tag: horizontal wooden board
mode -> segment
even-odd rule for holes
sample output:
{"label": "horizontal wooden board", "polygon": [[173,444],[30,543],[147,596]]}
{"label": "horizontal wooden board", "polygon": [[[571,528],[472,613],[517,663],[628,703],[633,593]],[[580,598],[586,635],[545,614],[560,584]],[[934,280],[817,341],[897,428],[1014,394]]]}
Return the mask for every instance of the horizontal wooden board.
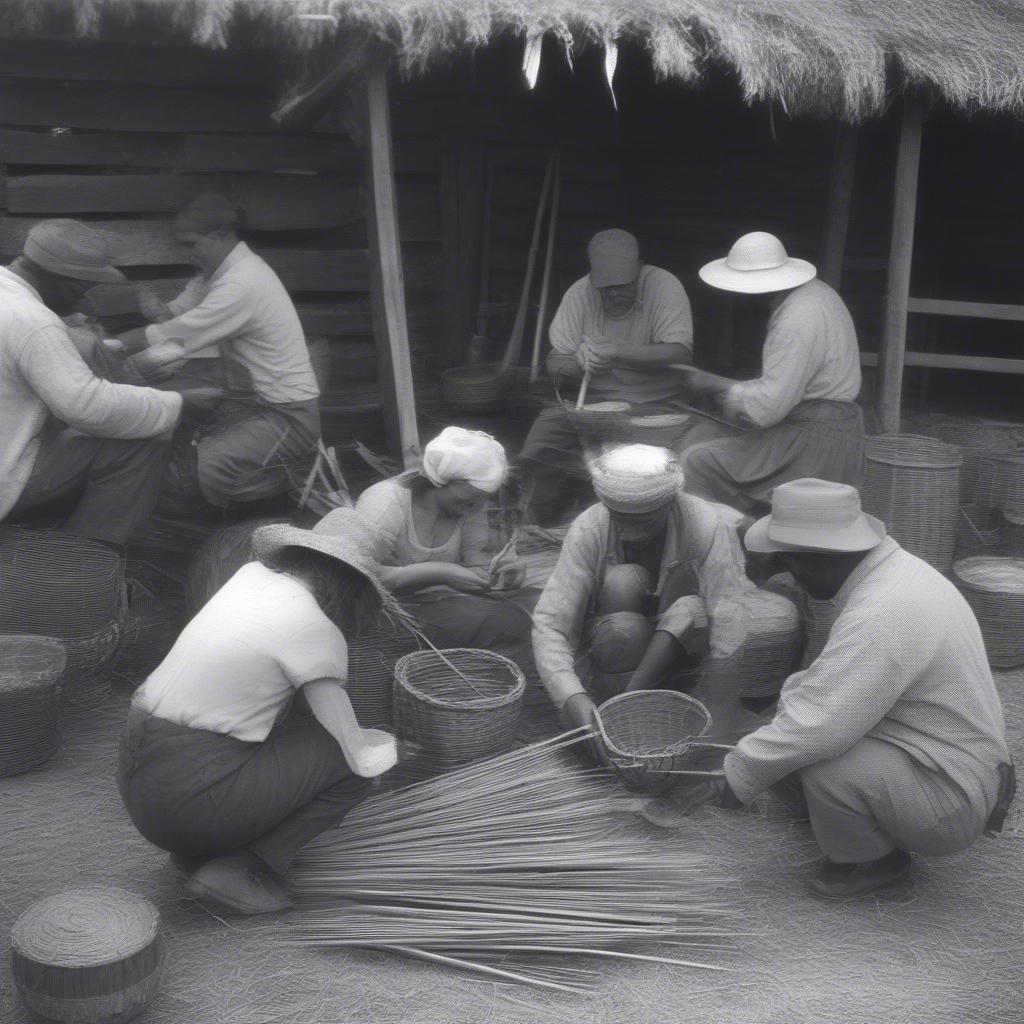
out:
{"label": "horizontal wooden board", "polygon": [[986,303],[910,297],[908,301],[908,311],[912,313],[996,320],[1024,321],[1024,306],[1007,304]]}
{"label": "horizontal wooden board", "polygon": [[202,191],[213,190],[225,193],[246,209],[248,225],[255,230],[285,230],[336,226],[350,223],[363,215],[364,206],[362,188],[310,175],[175,175],[168,174],[98,175],[38,175],[11,177],[8,183],[8,209],[13,213],[30,213],[44,215],[106,213],[174,212]]}
{"label": "horizontal wooden board", "polygon": [[[966,370],[980,372],[990,372],[1017,375],[1024,375],[1024,360],[943,353],[928,353],[907,351],[904,358],[904,365],[908,367],[919,367],[937,369]],[[873,367],[878,366],[878,354],[873,352],[862,352],[860,357],[861,365]]]}

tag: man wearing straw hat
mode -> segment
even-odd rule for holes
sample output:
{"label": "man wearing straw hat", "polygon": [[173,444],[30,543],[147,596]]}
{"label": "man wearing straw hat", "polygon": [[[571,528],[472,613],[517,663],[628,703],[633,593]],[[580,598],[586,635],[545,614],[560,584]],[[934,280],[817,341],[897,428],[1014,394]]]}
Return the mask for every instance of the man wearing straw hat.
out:
{"label": "man wearing straw hat", "polygon": [[700,278],[712,287],[749,297],[747,301],[764,305],[769,316],[760,378],[737,382],[684,365],[674,374],[689,397],[710,401],[727,420],[747,430],[737,436],[717,439],[691,447],[684,458],[688,488],[697,495],[727,503],[748,514],[762,513],[773,487],[788,480],[810,476],[859,485],[863,444],[862,412],[856,402],[861,384],[859,352],[854,323],[842,299],[830,286],[817,279],[814,265],[789,256],[779,239],[762,231],[741,236],[727,255],[700,268]]}
{"label": "man wearing straw hat", "polygon": [[949,854],[969,847],[984,831],[1000,829],[1016,785],[1002,713],[977,621],[957,589],[934,569],[887,537],[883,523],[861,511],[859,493],[852,486],[815,479],[801,479],[778,486],[772,496],[772,513],[754,524],[745,535],[748,550],[773,556],[814,599],[836,601],[839,613],[818,659],[785,682],[774,721],[743,738],[725,760],[725,779],[707,783],[708,795],[725,804],[747,803],[778,782],[805,799],[811,827],[827,859],[810,887],[820,896],[851,899],[901,881],[909,874],[911,851],[928,856]]}
{"label": "man wearing straw hat", "polygon": [[74,507],[64,525],[67,530],[116,547],[122,546],[155,505],[170,446],[161,442],[178,421],[184,397],[176,393],[112,383],[95,376],[76,347],[60,317],[73,311],[88,290],[98,284],[124,282],[123,274],[112,266],[104,237],[78,221],[61,219],[38,222],[28,233],[23,254],[7,268],[0,268],[0,520],[20,521],[43,510],[74,501]]}
{"label": "man wearing straw hat", "polygon": [[[663,370],[668,365],[692,362],[693,330],[689,300],[679,279],[665,270],[641,263],[637,238],[621,229],[599,231],[588,244],[589,274],[574,283],[565,294],[548,331],[552,347],[546,365],[557,387],[586,382],[588,402],[622,401],[636,407],[631,414],[650,415],[679,411],[672,399],[680,393],[677,381]],[[577,497],[589,490],[588,476],[581,457],[579,437],[564,410],[559,406],[544,410],[532,426],[516,464],[531,484],[530,514],[535,523],[549,523]]]}

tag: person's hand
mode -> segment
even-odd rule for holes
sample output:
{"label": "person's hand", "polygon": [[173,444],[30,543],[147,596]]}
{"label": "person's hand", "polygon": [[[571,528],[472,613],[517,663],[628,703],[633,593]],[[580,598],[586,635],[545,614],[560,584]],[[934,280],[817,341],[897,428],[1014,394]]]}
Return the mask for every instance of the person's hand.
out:
{"label": "person's hand", "polygon": [[609,762],[599,731],[596,706],[590,696],[585,691],[571,695],[562,707],[560,713],[563,723],[570,730],[585,727],[591,729],[591,734],[585,742],[585,750],[590,759],[598,764],[607,766]]}
{"label": "person's hand", "polygon": [[597,374],[606,372],[610,368],[612,359],[618,346],[602,337],[584,335],[583,340],[576,353],[577,361],[585,373]]}
{"label": "person's hand", "polygon": [[638,812],[650,823],[663,828],[677,827],[682,824],[682,820],[701,807],[708,805],[732,809],[741,808],[742,804],[736,797],[724,776],[707,779],[702,779],[689,785],[676,787],[669,794],[649,802]]}
{"label": "person's hand", "polygon": [[149,321],[155,323],[163,322],[172,318],[172,312],[151,286],[143,285],[138,290],[138,303],[141,314]]}
{"label": "person's hand", "polygon": [[356,758],[356,764],[353,768],[354,772],[361,777],[372,778],[382,774],[395,766],[398,760],[398,748],[394,736],[380,729],[364,729],[361,736],[362,746]]}
{"label": "person's hand", "polygon": [[490,588],[490,584],[485,576],[471,569],[455,564],[445,566],[443,583],[455,589],[469,593],[482,593]]}
{"label": "person's hand", "polygon": [[172,376],[175,371],[184,362],[184,351],[181,342],[167,341],[139,352],[132,357],[132,362],[137,372],[145,379],[151,381],[160,381]]}

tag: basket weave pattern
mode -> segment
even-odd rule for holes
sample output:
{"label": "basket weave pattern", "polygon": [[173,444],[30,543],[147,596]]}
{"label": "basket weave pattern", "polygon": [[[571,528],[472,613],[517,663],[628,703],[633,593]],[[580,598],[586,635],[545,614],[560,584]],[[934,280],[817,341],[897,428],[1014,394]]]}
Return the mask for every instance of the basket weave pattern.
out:
{"label": "basket weave pattern", "polygon": [[349,643],[349,680],[346,689],[359,723],[364,728],[390,728],[393,720],[393,696],[396,664],[404,656],[419,649],[419,644],[414,634],[401,624],[395,624],[381,613],[374,625]]}
{"label": "basket weave pattern", "polygon": [[66,655],[62,645],[52,638],[30,635],[2,635],[0,639],[0,776],[14,775],[38,766],[50,758],[58,747],[56,688],[66,665]]}
{"label": "basket weave pattern", "polygon": [[953,569],[957,584],[974,612],[982,632],[989,661],[993,667],[1008,668],[1024,664],[1024,559],[987,556],[977,556],[958,561]]}
{"label": "basket weave pattern", "polygon": [[962,457],[956,449],[932,438],[913,435],[885,435],[867,438],[865,442],[865,467],[862,500],[864,511],[881,519],[892,536],[907,550],[928,562],[944,574],[951,570],[959,518],[959,479]]}
{"label": "basket weave pattern", "polygon": [[510,748],[515,740],[525,692],[525,678],[519,667],[509,659],[489,651],[463,648],[439,651],[427,650],[413,652],[402,657],[395,667],[394,711],[396,731],[399,737],[418,745],[432,768],[447,770],[469,762],[501,753]]}

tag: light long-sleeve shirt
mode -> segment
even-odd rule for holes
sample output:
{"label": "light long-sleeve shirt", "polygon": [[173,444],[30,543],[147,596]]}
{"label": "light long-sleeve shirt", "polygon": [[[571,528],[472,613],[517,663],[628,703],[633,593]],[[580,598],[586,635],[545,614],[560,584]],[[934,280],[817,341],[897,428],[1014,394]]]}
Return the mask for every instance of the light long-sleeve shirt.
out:
{"label": "light long-sleeve shirt", "polygon": [[[566,292],[551,324],[549,335],[553,352],[565,355],[575,355],[585,336],[604,337],[614,342],[631,347],[662,344],[682,345],[689,354],[679,362],[692,362],[693,342],[693,325],[689,299],[681,282],[671,273],[653,266],[643,266],[638,277],[636,300],[632,311],[623,318],[609,318],[603,312],[600,294],[592,285],[588,276],[576,281]],[[607,372],[593,375],[588,391],[590,401],[619,400],[636,404],[662,400],[678,393],[677,382],[660,367],[647,371],[615,367]]]}
{"label": "light long-sleeve shirt", "polygon": [[973,613],[956,588],[929,565],[888,538],[865,556],[836,596],[840,610],[823,650],[810,667],[787,678],[773,722],[746,736],[725,759],[726,776],[735,794],[745,802],[792,772],[841,755],[866,736],[899,746],[924,767],[944,774],[974,799],[982,799],[998,764],[1009,760],[1002,710],[987,661],[981,633]]}
{"label": "light long-sleeve shirt", "polygon": [[156,437],[173,427],[181,414],[182,400],[179,394],[108,382],[94,376],[72,341],[62,320],[45,306],[36,290],[14,272],[0,267],[0,521],[14,508],[32,472],[46,426],[55,419],[82,433],[105,438],[136,439]]}
{"label": "light long-sleeve shirt", "polygon": [[[617,544],[610,515],[606,507],[598,503],[582,513],[573,523],[563,544],[559,559],[534,612],[533,645],[536,664],[543,685],[558,708],[584,688],[576,668],[586,621],[591,615],[608,567],[624,562],[621,542]],[[716,647],[716,608],[723,603],[734,609],[733,599],[754,587],[744,575],[742,554],[735,534],[710,503],[681,492],[671,509],[657,591],[677,566],[689,564],[698,583],[698,594],[680,598],[661,613],[657,627],[679,638],[692,626],[710,626],[712,654]],[[735,632],[731,621],[728,632]]]}
{"label": "light long-sleeve shirt", "polygon": [[191,358],[214,345],[228,365],[229,379],[248,382],[259,396],[272,405],[307,401],[320,395],[302,328],[292,300],[272,268],[243,242],[238,242],[207,282],[193,282],[169,305],[175,317],[146,328],[146,338],[151,346],[177,340],[183,344],[185,358]]}
{"label": "light long-sleeve shirt", "polygon": [[815,279],[791,291],[771,314],[763,349],[762,374],[758,379],[734,383],[725,394],[723,404],[726,415],[741,426],[765,428],[780,422],[801,402],[818,399],[852,403],[857,398],[861,385],[860,357],[855,328],[849,312],[840,296],[827,284]]}

